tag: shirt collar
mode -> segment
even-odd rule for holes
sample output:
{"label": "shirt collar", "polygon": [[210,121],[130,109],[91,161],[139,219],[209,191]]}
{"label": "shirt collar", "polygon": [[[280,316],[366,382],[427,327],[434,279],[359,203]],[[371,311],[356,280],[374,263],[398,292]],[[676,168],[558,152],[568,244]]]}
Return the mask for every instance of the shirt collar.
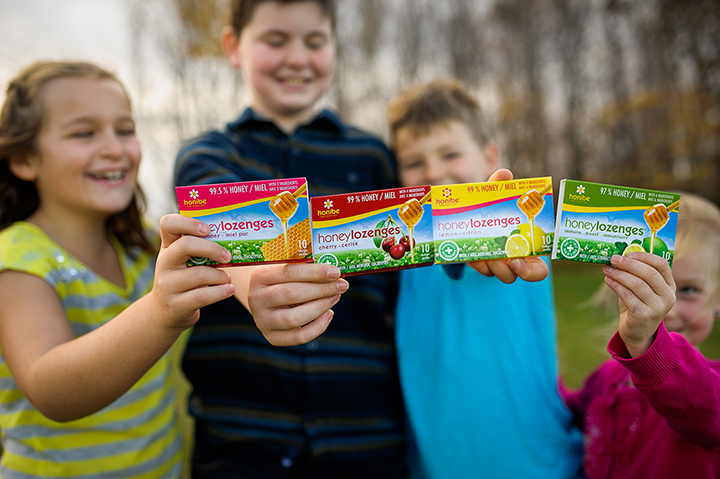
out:
{"label": "shirt collar", "polygon": [[[337,114],[327,109],[323,109],[311,120],[306,124],[299,126],[297,130],[314,130],[326,132],[336,132],[341,134],[345,132],[345,126]],[[248,106],[238,119],[228,124],[229,130],[235,130],[262,127],[266,128],[270,126],[280,131],[273,121],[262,116]]]}

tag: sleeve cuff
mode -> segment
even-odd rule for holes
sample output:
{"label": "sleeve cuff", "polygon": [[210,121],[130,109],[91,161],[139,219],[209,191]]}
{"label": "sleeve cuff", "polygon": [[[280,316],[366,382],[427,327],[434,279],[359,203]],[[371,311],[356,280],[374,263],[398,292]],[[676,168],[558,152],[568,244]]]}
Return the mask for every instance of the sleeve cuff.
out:
{"label": "sleeve cuff", "polygon": [[665,327],[664,322],[659,326],[655,339],[647,352],[637,358],[631,358],[624,344],[617,331],[608,344],[608,351],[614,359],[624,366],[633,375],[633,382],[637,385],[653,385],[661,383],[668,379],[678,366],[678,355],[677,346],[672,337]]}

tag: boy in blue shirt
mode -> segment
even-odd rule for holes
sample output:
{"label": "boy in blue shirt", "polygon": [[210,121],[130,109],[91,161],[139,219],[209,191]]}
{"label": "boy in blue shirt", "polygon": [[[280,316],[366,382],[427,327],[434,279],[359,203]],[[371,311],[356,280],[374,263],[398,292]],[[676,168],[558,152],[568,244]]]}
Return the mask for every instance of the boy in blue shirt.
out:
{"label": "boy in blue shirt", "polygon": [[[400,292],[395,317],[398,363],[408,419],[411,467],[414,478],[479,477],[570,478],[579,476],[582,448],[580,434],[572,428],[570,412],[564,407],[557,386],[555,318],[550,278],[537,282],[519,281],[509,285],[475,273],[461,263],[400,271]],[[441,80],[405,89],[388,106],[391,145],[396,155],[401,185],[485,182],[501,161],[497,146],[487,137],[478,104],[456,80]],[[539,257],[525,261],[542,261]]]}

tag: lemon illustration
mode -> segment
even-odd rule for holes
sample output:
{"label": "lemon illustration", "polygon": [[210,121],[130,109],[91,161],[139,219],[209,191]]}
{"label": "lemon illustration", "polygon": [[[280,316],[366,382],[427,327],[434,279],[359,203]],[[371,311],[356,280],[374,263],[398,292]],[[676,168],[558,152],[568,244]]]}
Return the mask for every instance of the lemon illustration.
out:
{"label": "lemon illustration", "polygon": [[505,246],[507,253],[507,257],[524,257],[530,255],[530,244],[526,238],[521,234],[512,234],[507,240]]}
{"label": "lemon illustration", "polygon": [[622,254],[622,256],[627,256],[629,253],[634,252],[645,252],[644,248],[640,244],[634,243],[632,243],[626,247]]}
{"label": "lemon illustration", "polygon": [[518,226],[519,233],[525,237],[530,245],[535,247],[532,249],[533,253],[543,253],[543,240],[545,233],[539,226],[535,225],[531,232],[529,223],[523,223]]}

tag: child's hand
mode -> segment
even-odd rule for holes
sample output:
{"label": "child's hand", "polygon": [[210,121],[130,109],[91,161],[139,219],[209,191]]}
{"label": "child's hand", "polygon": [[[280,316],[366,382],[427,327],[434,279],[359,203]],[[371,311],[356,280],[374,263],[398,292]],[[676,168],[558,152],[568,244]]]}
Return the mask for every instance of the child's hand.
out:
{"label": "child's hand", "polygon": [[541,281],[547,277],[549,273],[549,267],[540,257],[534,256],[535,257],[518,258],[514,258],[510,260],[504,259],[469,262],[468,265],[485,276],[495,276],[501,281],[508,284],[513,283],[518,277],[529,282]]}
{"label": "child's hand", "polygon": [[326,330],[333,316],[332,306],[338,302],[340,295],[348,289],[348,282],[340,278],[340,271],[336,267],[325,264],[303,263],[257,266],[252,272],[249,286],[248,299],[249,307],[257,326],[269,342],[276,346],[286,346],[304,344],[316,338]]}
{"label": "child's hand", "polygon": [[[467,264],[485,276],[495,276],[504,283],[512,283],[519,277],[524,280],[529,282],[540,281],[546,278],[549,273],[549,268],[545,262],[539,257],[529,257],[525,258],[515,258],[510,260],[502,259],[497,260],[475,261]],[[508,181],[513,179],[513,174],[510,170],[502,168],[492,173],[488,180],[489,182],[498,181]]]}
{"label": "child's hand", "polygon": [[226,249],[214,242],[201,238],[208,235],[210,231],[207,225],[195,219],[175,214],[163,216],[160,221],[161,248],[157,260],[153,288],[150,294],[157,309],[159,318],[164,318],[166,326],[183,330],[193,325],[199,317],[199,308],[230,297],[235,292],[230,277],[225,271],[209,266],[200,266],[188,267],[185,262],[194,256],[205,257],[221,263],[228,263],[232,257]]}
{"label": "child's hand", "polygon": [[651,346],[660,323],[675,303],[675,284],[670,266],[666,260],[659,256],[648,253],[631,253],[626,257],[615,255],[611,258],[611,266],[604,266],[605,282],[619,296],[620,316],[618,332],[631,356],[636,357],[645,353]]}

